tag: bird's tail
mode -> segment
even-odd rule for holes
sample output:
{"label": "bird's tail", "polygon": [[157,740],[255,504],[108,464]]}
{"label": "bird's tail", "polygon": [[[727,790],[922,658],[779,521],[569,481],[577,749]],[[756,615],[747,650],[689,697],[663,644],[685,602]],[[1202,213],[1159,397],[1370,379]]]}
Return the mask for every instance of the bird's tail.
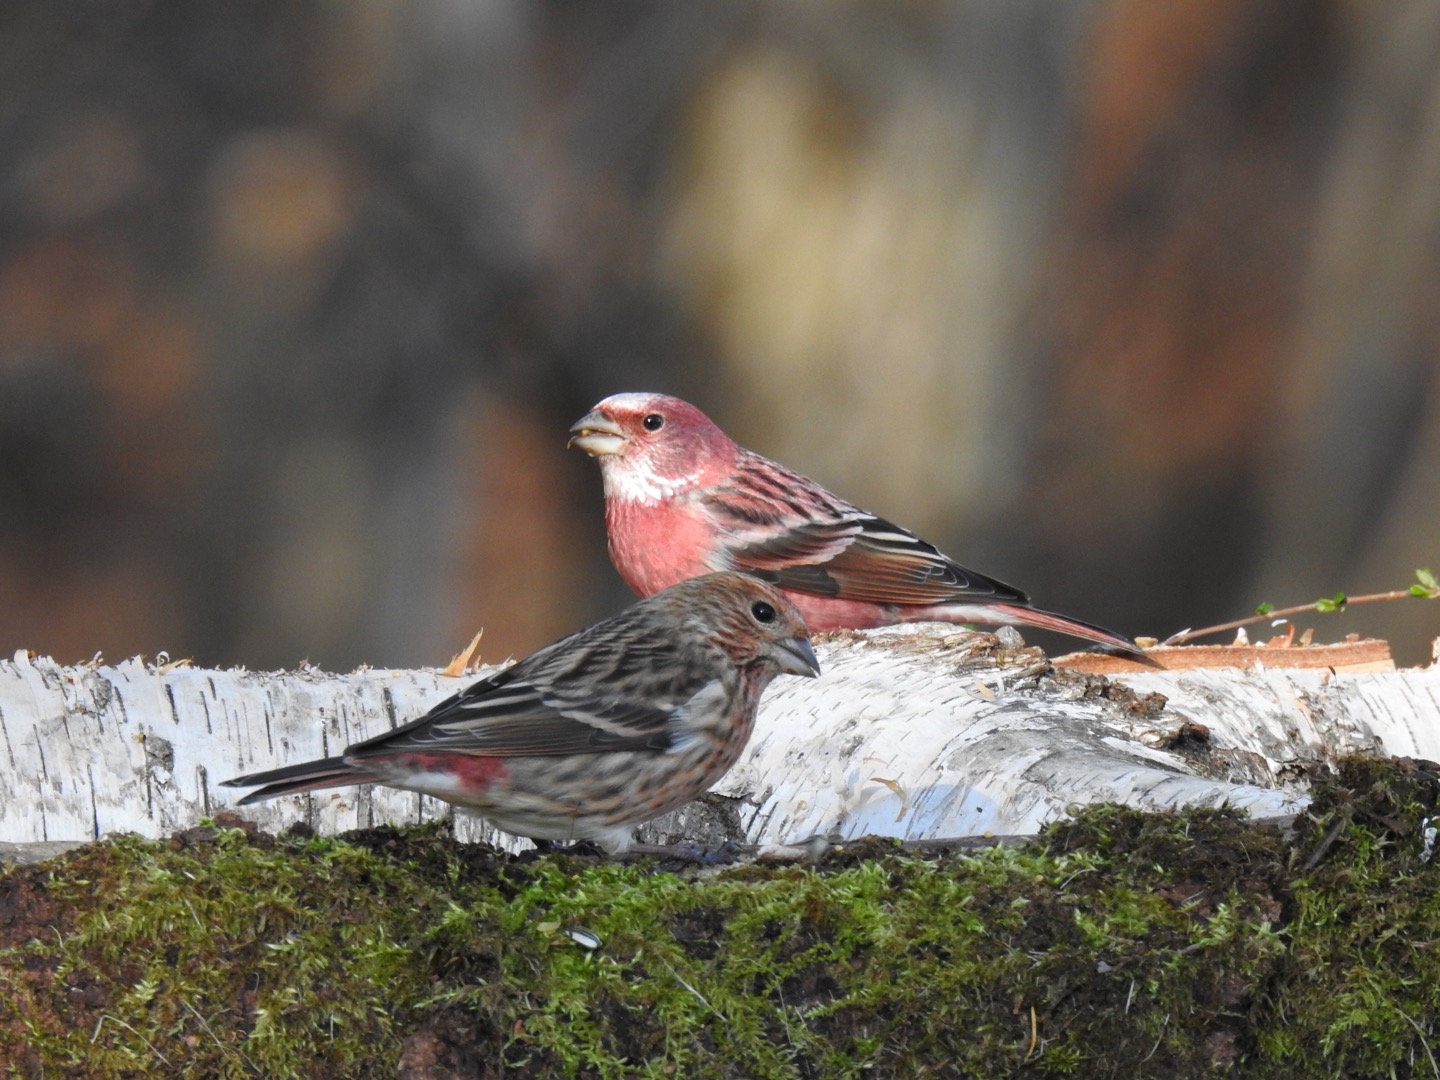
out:
{"label": "bird's tail", "polygon": [[240,800],[237,805],[243,806],[285,795],[326,788],[375,782],[378,778],[371,771],[347,763],[345,757],[332,757],[238,777],[222,782],[222,786],[245,787],[263,785]]}
{"label": "bird's tail", "polygon": [[1103,644],[1129,657],[1150,665],[1159,666],[1131,639],[1102,627],[1069,617],[1030,607],[996,603],[984,605],[964,604],[965,621],[989,622],[1027,625]]}

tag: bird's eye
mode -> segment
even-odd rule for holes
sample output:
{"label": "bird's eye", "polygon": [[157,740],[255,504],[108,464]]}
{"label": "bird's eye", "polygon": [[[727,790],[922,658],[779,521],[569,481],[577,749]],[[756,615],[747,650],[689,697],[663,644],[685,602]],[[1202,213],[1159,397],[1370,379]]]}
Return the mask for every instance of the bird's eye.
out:
{"label": "bird's eye", "polygon": [[645,430],[652,432],[658,431],[663,427],[665,420],[661,414],[653,413],[645,416],[642,421],[642,425]]}
{"label": "bird's eye", "polygon": [[756,601],[752,606],[751,610],[753,615],[757,621],[763,624],[771,624],[775,619],[777,614],[773,606],[764,601]]}

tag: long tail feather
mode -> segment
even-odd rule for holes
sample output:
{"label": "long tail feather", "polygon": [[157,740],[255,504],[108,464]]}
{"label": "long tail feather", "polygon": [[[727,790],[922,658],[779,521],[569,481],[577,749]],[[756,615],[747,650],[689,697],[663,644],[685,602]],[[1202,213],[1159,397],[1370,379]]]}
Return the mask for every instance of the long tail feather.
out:
{"label": "long tail feather", "polygon": [[222,786],[239,787],[263,786],[242,798],[236,805],[243,806],[285,795],[326,788],[375,782],[377,777],[368,770],[348,764],[344,757],[331,757],[235,778],[222,782]]}
{"label": "long tail feather", "polygon": [[1007,623],[1032,626],[1100,643],[1147,664],[1159,666],[1140,647],[1127,637],[1093,624],[1036,608],[997,604],[978,605],[966,604],[963,609],[968,621]]}

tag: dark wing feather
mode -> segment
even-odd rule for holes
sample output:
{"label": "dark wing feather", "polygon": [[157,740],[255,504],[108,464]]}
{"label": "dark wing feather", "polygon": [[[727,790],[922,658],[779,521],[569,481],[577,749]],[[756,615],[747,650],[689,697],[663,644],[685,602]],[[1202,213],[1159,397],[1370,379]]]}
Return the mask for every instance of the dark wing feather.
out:
{"label": "dark wing feather", "polygon": [[[785,589],[840,599],[896,605],[926,605],[980,599],[1028,606],[1030,600],[1023,592],[997,580],[959,566],[929,544],[886,520],[859,512],[856,516],[841,522],[802,523],[784,533],[729,551],[735,568],[750,572]],[[823,561],[787,560],[789,554],[821,550],[843,536],[845,545]]]}
{"label": "dark wing feather", "polygon": [[705,493],[703,500],[707,513],[721,528],[724,549],[730,568],[745,571],[785,589],[838,599],[897,605],[927,605],[974,600],[1029,606],[1029,598],[1017,588],[959,566],[931,545],[906,530],[842,500],[808,478],[756,454],[744,452],[730,481]]}
{"label": "dark wing feather", "polygon": [[629,671],[664,672],[676,645],[672,639],[648,640],[616,632],[616,619],[598,626],[611,632],[597,634],[594,627],[549,646],[513,666],[476,683],[440,703],[424,716],[382,735],[347,747],[346,758],[357,759],[403,752],[449,752],[501,757],[598,753],[625,750],[667,750],[673,742],[672,719],[677,708],[693,697],[704,683],[673,678],[637,692],[635,680],[623,678]]}

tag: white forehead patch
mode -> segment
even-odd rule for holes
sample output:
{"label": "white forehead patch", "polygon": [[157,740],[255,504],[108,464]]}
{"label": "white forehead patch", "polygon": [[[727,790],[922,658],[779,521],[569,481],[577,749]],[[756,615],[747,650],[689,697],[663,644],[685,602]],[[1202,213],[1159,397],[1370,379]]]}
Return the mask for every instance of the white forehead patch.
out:
{"label": "white forehead patch", "polygon": [[662,400],[659,396],[651,393],[637,392],[622,392],[608,397],[596,405],[596,409],[601,409],[611,406],[620,409],[637,411],[653,407],[653,403]]}

